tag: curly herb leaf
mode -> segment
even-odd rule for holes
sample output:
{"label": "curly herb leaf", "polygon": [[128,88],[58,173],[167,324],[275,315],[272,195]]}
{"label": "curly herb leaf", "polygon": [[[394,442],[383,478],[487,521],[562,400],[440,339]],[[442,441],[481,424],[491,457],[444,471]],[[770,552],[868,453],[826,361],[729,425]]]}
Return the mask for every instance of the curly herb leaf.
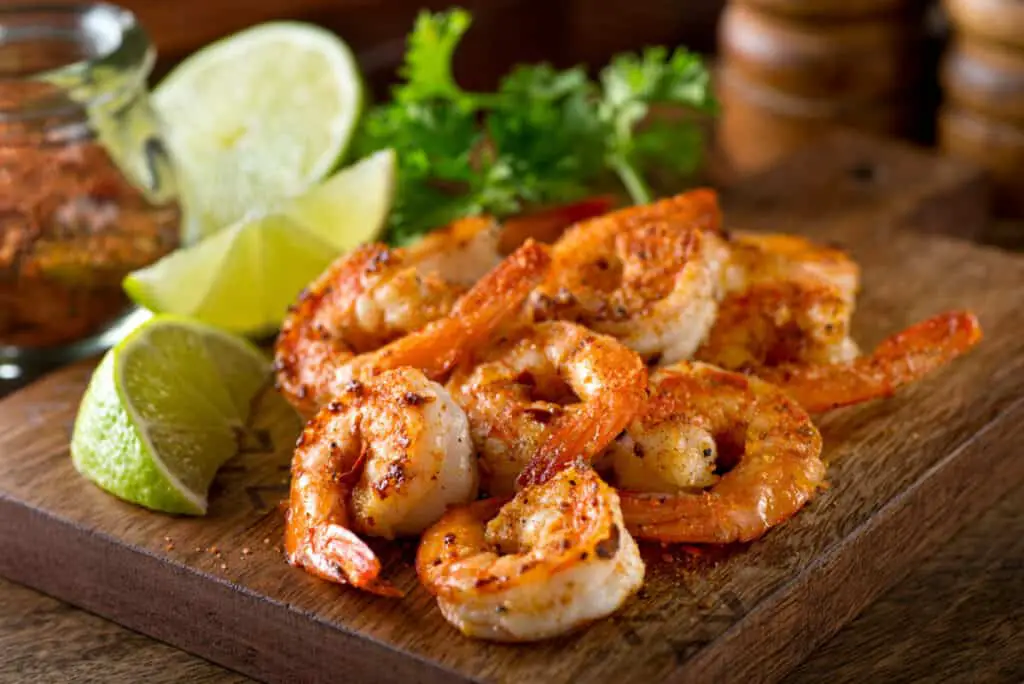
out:
{"label": "curly herb leaf", "polygon": [[708,74],[699,57],[682,49],[649,48],[639,55],[618,55],[601,73],[597,83],[580,67],[559,71],[549,65],[519,66],[503,79],[495,93],[470,93],[461,89],[453,78],[452,59],[459,43],[472,22],[469,14],[461,9],[419,15],[410,38],[404,64],[399,73],[404,81],[393,89],[391,102],[374,108],[367,115],[355,144],[362,155],[388,146],[396,150],[399,165],[395,205],[389,217],[387,240],[401,244],[460,217],[483,213],[507,216],[532,205],[575,201],[616,176],[635,203],[649,202],[652,196],[644,173],[659,167],[689,173],[698,167],[702,148],[701,132],[694,123],[645,124],[652,106],[663,102],[713,113]]}

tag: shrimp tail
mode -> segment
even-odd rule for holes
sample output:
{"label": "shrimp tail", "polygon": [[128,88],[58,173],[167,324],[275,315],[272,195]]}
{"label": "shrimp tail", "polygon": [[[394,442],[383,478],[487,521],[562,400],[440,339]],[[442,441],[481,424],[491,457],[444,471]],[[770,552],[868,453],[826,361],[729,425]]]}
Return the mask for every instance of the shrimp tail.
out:
{"label": "shrimp tail", "polygon": [[311,555],[303,565],[311,573],[323,579],[352,586],[384,597],[401,597],[405,593],[380,577],[381,569],[380,561],[372,549],[353,532],[341,525],[331,524],[316,529],[313,536],[313,547],[320,551]]}
{"label": "shrimp tail", "polygon": [[966,311],[953,311],[943,313],[916,324],[886,339],[870,354],[847,363],[826,365],[788,365],[759,371],[759,376],[780,386],[809,412],[818,413],[845,406],[890,396],[899,388],[915,381],[944,366],[976,345],[982,338],[981,326],[974,314]]}
{"label": "shrimp tail", "polygon": [[573,465],[589,465],[593,458],[625,429],[645,400],[646,370],[637,356],[635,368],[618,368],[615,383],[599,400],[588,404],[585,415],[565,423],[552,433],[517,478],[517,486],[521,489],[546,482],[559,472]]}
{"label": "shrimp tail", "polygon": [[430,379],[441,378],[474,349],[481,346],[502,326],[517,318],[524,302],[533,288],[537,286],[545,276],[550,260],[548,247],[530,240],[483,277],[457,301],[449,315],[432,322],[422,329],[370,353],[355,359],[347,374],[357,377],[360,364],[370,370],[370,375],[407,365],[420,370]]}

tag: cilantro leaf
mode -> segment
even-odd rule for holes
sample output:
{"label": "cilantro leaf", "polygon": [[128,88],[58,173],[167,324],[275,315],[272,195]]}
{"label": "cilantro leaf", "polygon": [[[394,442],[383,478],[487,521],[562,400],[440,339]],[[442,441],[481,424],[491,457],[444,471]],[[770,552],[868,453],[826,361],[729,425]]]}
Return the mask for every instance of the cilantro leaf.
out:
{"label": "cilantro leaf", "polygon": [[700,128],[692,122],[647,122],[652,107],[659,104],[679,105],[707,112],[714,111],[707,72],[698,56],[681,49],[648,48],[638,55],[616,56],[594,82],[581,66],[561,71],[548,65],[520,66],[504,77],[495,93],[466,93],[454,79],[451,60],[472,19],[465,10],[453,9],[442,13],[420,13],[409,38],[405,61],[399,73],[403,81],[392,90],[392,100],[369,111],[354,142],[362,155],[386,147],[394,148],[399,162],[395,203],[389,216],[386,240],[399,244],[463,216],[485,213],[503,216],[520,212],[529,206],[576,201],[616,177],[636,204],[652,199],[647,176],[659,170],[688,173],[698,167],[702,145]]}
{"label": "cilantro leaf", "polygon": [[680,47],[670,53],[664,47],[647,48],[641,55],[618,55],[601,73],[603,97],[599,110],[608,130],[607,163],[619,176],[634,202],[639,204],[651,201],[651,193],[639,170],[644,157],[665,159],[674,154],[683,169],[694,169],[700,160],[700,130],[692,123],[676,122],[677,132],[669,132],[664,125],[653,126],[644,131],[636,132],[637,127],[648,115],[653,104],[683,105],[700,111],[714,112],[715,104],[710,91],[709,75],[698,56]]}
{"label": "cilantro leaf", "polygon": [[392,95],[397,102],[409,103],[437,98],[465,99],[466,95],[456,83],[452,71],[452,63],[455,50],[471,24],[471,18],[468,12],[458,8],[435,14],[425,11],[420,12],[408,40],[408,46],[404,62],[398,73],[405,83],[393,91]]}

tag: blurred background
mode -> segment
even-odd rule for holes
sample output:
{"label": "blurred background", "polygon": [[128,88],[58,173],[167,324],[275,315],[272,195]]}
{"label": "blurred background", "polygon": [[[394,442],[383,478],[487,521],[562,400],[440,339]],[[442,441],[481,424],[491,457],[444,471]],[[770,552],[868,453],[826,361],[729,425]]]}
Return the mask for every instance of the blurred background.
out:
{"label": "blurred background", "polygon": [[[914,0],[464,0],[477,19],[458,58],[459,77],[470,87],[488,87],[515,62],[546,60],[562,66],[580,62],[598,67],[613,53],[652,44],[682,44],[712,56],[716,64],[717,90],[725,107],[718,134],[731,174],[757,170],[835,125],[850,126],[930,145],[987,167],[996,182],[996,208],[1001,215],[1024,216],[1024,4],[1014,0],[947,0],[943,3]],[[376,93],[381,96],[403,52],[403,38],[420,8],[440,9],[453,4],[445,1],[390,0],[122,0],[148,26],[161,54],[157,77],[190,52],[215,39],[260,21],[285,18],[313,21],[341,33],[357,52]]]}

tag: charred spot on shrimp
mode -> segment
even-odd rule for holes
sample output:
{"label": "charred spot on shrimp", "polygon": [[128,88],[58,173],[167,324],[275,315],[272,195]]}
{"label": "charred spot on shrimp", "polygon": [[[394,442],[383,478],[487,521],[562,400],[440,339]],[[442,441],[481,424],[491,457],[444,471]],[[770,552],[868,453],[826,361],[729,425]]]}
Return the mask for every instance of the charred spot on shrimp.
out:
{"label": "charred spot on shrimp", "polygon": [[400,405],[405,406],[417,406],[434,401],[435,397],[423,395],[413,392],[406,392],[400,396],[399,401]]}
{"label": "charred spot on shrimp", "polygon": [[621,542],[621,528],[617,525],[613,525],[610,530],[609,535],[606,539],[602,540],[596,544],[594,550],[597,557],[603,560],[608,560],[613,558],[619,550]]}

